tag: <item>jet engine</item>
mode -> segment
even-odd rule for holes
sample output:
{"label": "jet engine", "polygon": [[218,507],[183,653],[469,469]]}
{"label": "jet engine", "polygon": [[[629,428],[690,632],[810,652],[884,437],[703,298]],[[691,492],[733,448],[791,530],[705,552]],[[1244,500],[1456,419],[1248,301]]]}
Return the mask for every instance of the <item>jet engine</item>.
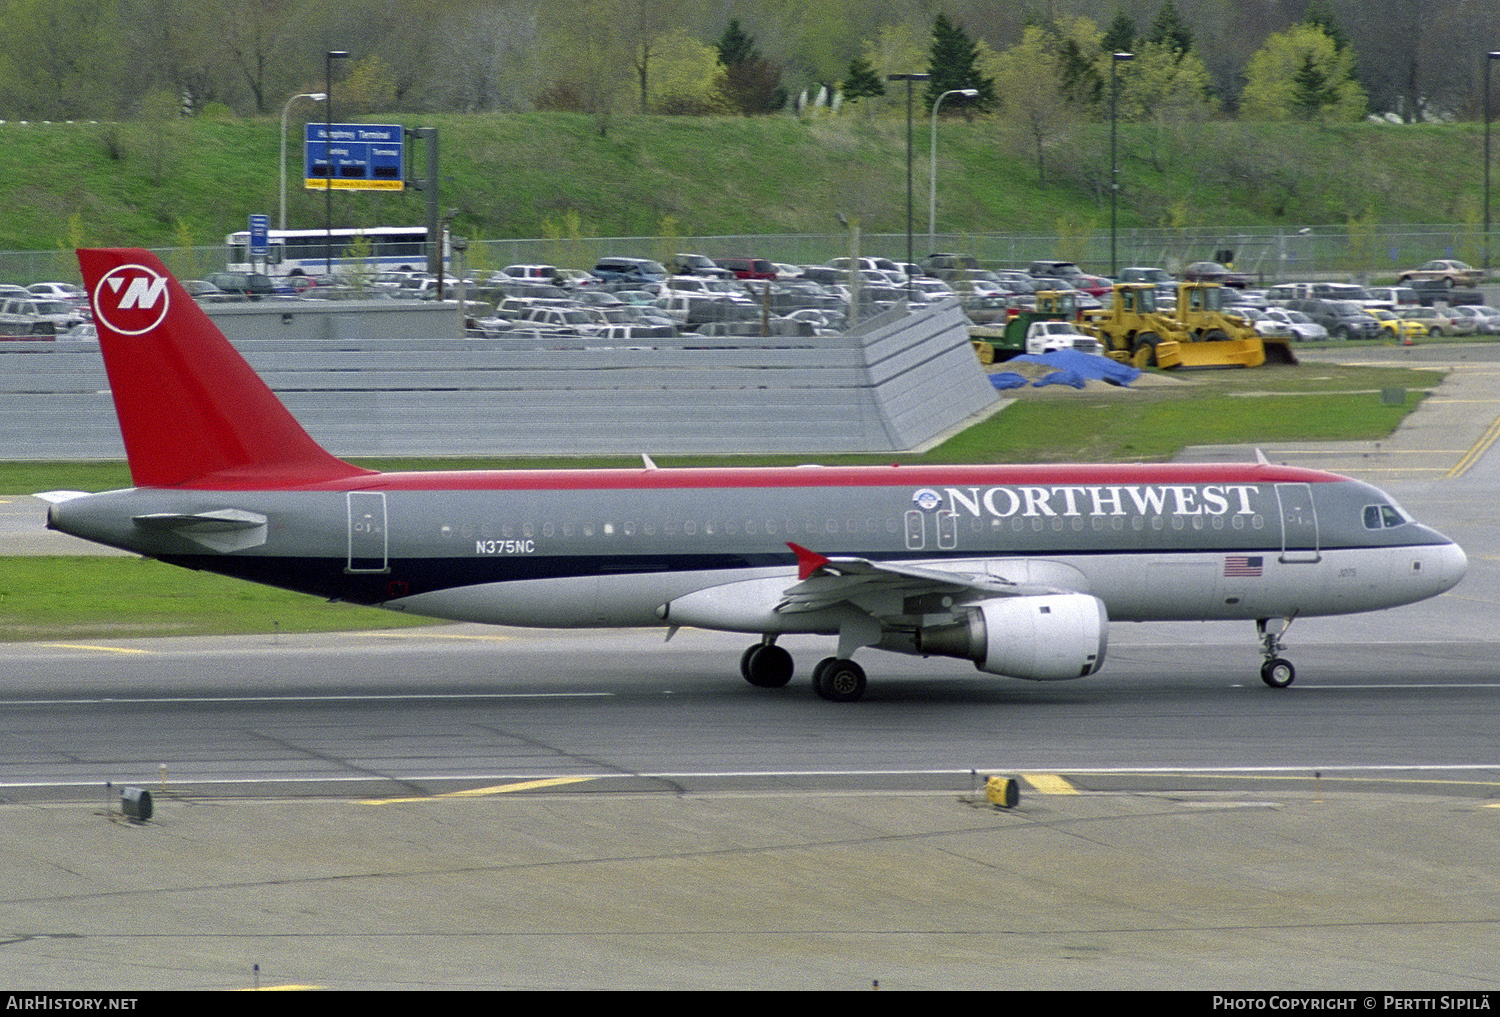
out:
{"label": "jet engine", "polygon": [[912,654],[946,656],[972,660],[980,671],[1029,680],[1046,681],[1074,679],[1094,674],[1103,664],[1106,652],[1108,619],[1103,601],[1088,594],[1072,593],[985,599],[969,607],[959,621],[901,632],[889,630],[878,645],[885,649]]}

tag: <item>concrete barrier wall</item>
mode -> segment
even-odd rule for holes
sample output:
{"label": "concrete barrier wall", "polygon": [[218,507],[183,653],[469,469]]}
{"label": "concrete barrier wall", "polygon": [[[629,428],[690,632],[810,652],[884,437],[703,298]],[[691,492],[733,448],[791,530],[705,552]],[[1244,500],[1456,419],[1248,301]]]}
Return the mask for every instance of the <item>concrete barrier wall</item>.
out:
{"label": "concrete barrier wall", "polygon": [[[967,340],[967,323],[955,301],[920,313],[873,318],[852,335],[833,338],[679,338],[651,341],[650,348],[592,348],[585,339],[240,339],[235,344],[315,439],[340,456],[878,452],[914,449],[993,409],[999,402]],[[51,343],[0,343],[0,459],[120,459],[123,452],[100,358],[94,341],[62,340]],[[360,327],[343,321],[338,329],[350,335]]]}

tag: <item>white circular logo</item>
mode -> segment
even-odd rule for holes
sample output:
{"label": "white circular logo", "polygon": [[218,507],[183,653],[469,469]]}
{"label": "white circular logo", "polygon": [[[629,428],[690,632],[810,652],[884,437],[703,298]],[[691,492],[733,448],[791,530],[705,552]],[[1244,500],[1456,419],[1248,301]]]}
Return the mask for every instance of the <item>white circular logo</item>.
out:
{"label": "white circular logo", "polygon": [[917,507],[925,511],[933,511],[942,504],[942,496],[933,489],[920,489],[913,494],[913,501]]}
{"label": "white circular logo", "polygon": [[134,263],[115,267],[99,279],[91,296],[96,321],[119,334],[131,336],[144,334],[158,327],[166,317],[169,307],[168,278],[152,269]]}

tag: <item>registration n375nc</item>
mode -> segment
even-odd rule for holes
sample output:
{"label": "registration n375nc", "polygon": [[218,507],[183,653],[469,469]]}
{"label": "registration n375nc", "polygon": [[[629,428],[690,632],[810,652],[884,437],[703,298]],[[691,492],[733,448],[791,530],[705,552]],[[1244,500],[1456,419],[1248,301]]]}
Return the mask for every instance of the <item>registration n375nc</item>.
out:
{"label": "registration n375nc", "polygon": [[863,696],[867,679],[855,653],[871,649],[966,660],[988,674],[1043,681],[1091,676],[1104,664],[1110,622],[1239,619],[1256,622],[1266,684],[1283,688],[1295,678],[1281,638],[1295,618],[1385,609],[1439,595],[1459,582],[1467,566],[1463,550],[1368,484],[1326,473],[1264,463],[820,468],[657,469],[647,458],[640,469],[379,473],[345,463],[317,445],[153,255],[140,249],[79,250],[135,487],[102,493],[48,492],[50,528],[171,563],[340,600],[443,619],[542,627],[694,627],[752,634],[739,671],[755,687],[787,686],[795,664],[777,638],[797,632],[830,636],[830,654],[811,669],[813,688],[825,699],[850,702]]}

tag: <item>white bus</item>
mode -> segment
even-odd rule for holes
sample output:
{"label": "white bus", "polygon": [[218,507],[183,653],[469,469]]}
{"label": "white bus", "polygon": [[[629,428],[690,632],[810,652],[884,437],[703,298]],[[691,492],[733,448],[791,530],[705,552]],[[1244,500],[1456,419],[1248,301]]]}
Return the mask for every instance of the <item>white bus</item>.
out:
{"label": "white bus", "polygon": [[[268,230],[268,253],[264,261],[252,261],[250,253],[250,230],[238,231],[227,236],[227,271],[262,272],[271,276],[322,275],[330,264],[336,272],[341,266],[355,266],[374,271],[427,271],[428,232],[425,226],[336,228],[331,231],[331,258],[329,243],[330,232],[324,229]],[[448,252],[444,250],[444,266],[448,265]]]}

